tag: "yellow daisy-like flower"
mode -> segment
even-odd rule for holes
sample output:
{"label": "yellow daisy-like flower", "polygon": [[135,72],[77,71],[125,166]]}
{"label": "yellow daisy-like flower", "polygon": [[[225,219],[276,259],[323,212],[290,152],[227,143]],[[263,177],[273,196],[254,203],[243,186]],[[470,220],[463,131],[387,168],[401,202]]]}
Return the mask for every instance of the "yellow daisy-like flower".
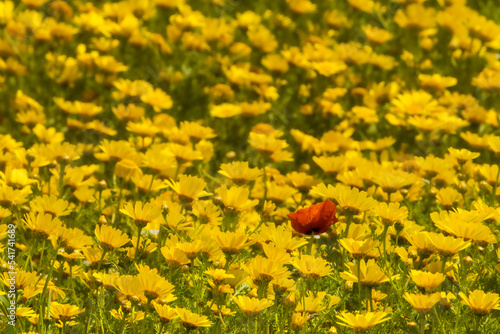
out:
{"label": "yellow daisy-like flower", "polygon": [[410,276],[413,281],[420,289],[424,289],[427,293],[436,291],[439,286],[446,278],[445,274],[439,273],[434,273],[417,270],[410,270]]}
{"label": "yellow daisy-like flower", "polygon": [[100,226],[96,226],[95,230],[95,234],[100,243],[100,246],[106,251],[113,250],[117,248],[121,247],[129,242],[130,238],[119,230],[112,227],[108,225],[102,225]]}
{"label": "yellow daisy-like flower", "polygon": [[426,235],[439,254],[446,257],[451,257],[458,253],[458,252],[471,246],[471,241],[465,241],[461,238],[457,238],[450,236],[445,236],[440,233],[427,233]]}
{"label": "yellow daisy-like flower", "polygon": [[138,285],[137,277],[130,275],[123,275],[116,278],[114,283],[114,287],[125,296],[125,298],[132,302],[142,302],[146,303],[147,300],[144,294],[144,290],[140,283]]}
{"label": "yellow daisy-like flower", "polygon": [[139,266],[139,273],[136,278],[139,284],[143,290],[145,295],[148,300],[155,300],[160,297],[164,302],[168,302],[172,301],[176,299],[172,294],[174,290],[174,286],[164,278],[158,274],[156,269],[151,270],[148,266]]}
{"label": "yellow daisy-like flower", "polygon": [[86,309],[81,309],[77,306],[75,305],[65,304],[61,304],[57,302],[52,302],[50,306],[50,315],[54,318],[63,322],[69,321],[77,315],[84,312],[85,310]]}
{"label": "yellow daisy-like flower", "polygon": [[346,167],[346,161],[344,157],[340,156],[323,156],[319,157],[314,155],[313,160],[323,171],[327,176],[336,177],[339,172],[343,171]]}
{"label": "yellow daisy-like flower", "polygon": [[[360,259],[359,269],[359,273],[358,271],[357,264],[353,263],[347,264],[349,271],[345,271],[340,274],[341,277],[346,280],[351,282],[356,283],[360,282],[362,286],[375,287],[385,282],[389,281],[388,275],[384,274],[373,258],[367,261]],[[399,275],[393,275],[391,279],[395,279],[399,277]]]}
{"label": "yellow daisy-like flower", "polygon": [[422,314],[429,313],[432,308],[435,304],[441,300],[441,294],[438,292],[434,293],[431,295],[416,294],[406,292],[403,297],[409,303],[410,303],[417,312]]}
{"label": "yellow daisy-like flower", "polygon": [[178,182],[171,180],[166,182],[169,187],[176,193],[179,195],[179,199],[185,203],[190,203],[196,199],[206,196],[210,195],[209,193],[203,190],[206,186],[206,182],[202,179],[198,177],[194,176],[186,175],[183,174],[179,176],[179,180]]}
{"label": "yellow daisy-like flower", "polygon": [[120,212],[128,216],[134,220],[135,225],[142,228],[152,221],[159,217],[161,214],[161,209],[153,204],[149,203],[144,204],[140,201],[136,201],[135,206],[130,203],[126,203],[122,209],[120,209]]}
{"label": "yellow daisy-like flower", "polygon": [[319,184],[318,186],[312,187],[311,192],[333,200],[339,205],[344,213],[356,215],[376,207],[377,201],[370,197],[367,192],[358,190],[360,189],[345,186],[340,184],[334,187],[328,184],[328,188],[325,184]]}
{"label": "yellow daisy-like flower", "polygon": [[9,210],[2,207],[0,207],[0,222],[3,219],[8,217],[12,215],[12,212]]}
{"label": "yellow daisy-like flower", "polygon": [[308,279],[317,279],[324,276],[328,275],[332,272],[332,268],[331,268],[326,260],[310,255],[303,255],[297,259],[297,258],[292,261],[292,265],[305,277]]}
{"label": "yellow daisy-like flower", "polygon": [[288,270],[282,263],[265,258],[261,256],[256,256],[247,263],[242,265],[242,269],[246,271],[251,277],[254,283],[258,285],[270,282],[274,279],[276,279],[287,276]]}
{"label": "yellow daisy-like flower", "polygon": [[255,241],[248,241],[248,235],[242,232],[238,231],[234,232],[228,231],[224,232],[220,231],[215,233],[212,237],[217,243],[221,248],[222,251],[227,254],[237,254],[240,250],[252,245]]}
{"label": "yellow daisy-like flower", "polygon": [[175,268],[175,267],[179,267],[190,263],[190,261],[184,252],[182,252],[179,248],[175,247],[170,247],[166,246],[162,248],[161,247],[161,252],[164,257],[165,258],[168,265]]}
{"label": "yellow daisy-like flower", "polygon": [[278,139],[276,137],[254,132],[250,132],[250,136],[249,141],[250,145],[256,149],[261,154],[268,157],[272,155],[273,153],[278,152],[288,147],[287,141]]}
{"label": "yellow daisy-like flower", "polygon": [[248,162],[235,161],[231,163],[225,164],[221,164],[219,173],[224,176],[232,180],[236,185],[242,185],[254,180],[255,180],[263,174],[262,170],[255,168],[249,168]]}
{"label": "yellow daisy-like flower", "polygon": [[498,294],[494,293],[486,293],[481,290],[475,290],[470,292],[468,298],[463,292],[459,292],[459,296],[461,297],[462,301],[461,303],[466,305],[470,307],[472,313],[477,315],[484,316],[489,314],[493,310],[500,310],[500,298]]}
{"label": "yellow daisy-like flower", "polygon": [[236,277],[232,274],[229,274],[225,271],[227,270],[222,269],[208,268],[204,273],[208,275],[212,278],[215,283],[222,283],[225,279],[230,278],[234,278]]}
{"label": "yellow daisy-like flower", "polygon": [[326,292],[318,292],[316,296],[312,292],[308,292],[304,298],[300,298],[300,300],[295,309],[296,312],[319,313],[324,309],[323,300],[326,296]]}
{"label": "yellow daisy-like flower", "polygon": [[71,212],[71,210],[67,209],[69,203],[63,199],[59,199],[54,195],[44,195],[40,197],[37,197],[30,202],[30,206],[34,211],[39,212],[51,214],[52,216],[56,217],[69,215]]}
{"label": "yellow daisy-like flower", "polygon": [[482,244],[489,244],[496,243],[497,239],[489,227],[479,222],[469,221],[464,220],[464,218],[458,215],[449,215],[444,212],[439,213],[435,212],[430,215],[436,227],[459,238],[461,238]]}
{"label": "yellow daisy-like flower", "polygon": [[350,238],[345,238],[339,240],[340,245],[349,252],[354,259],[360,259],[364,258],[373,250],[378,246],[379,242],[370,238],[363,240],[357,240]]}
{"label": "yellow daisy-like flower", "polygon": [[476,158],[479,157],[480,153],[476,152],[472,152],[466,149],[462,149],[448,148],[448,150],[450,153],[452,157],[456,158],[459,164],[464,165],[466,162],[471,161]]}
{"label": "yellow daisy-like flower", "polygon": [[250,193],[248,189],[240,187],[233,186],[228,189],[226,185],[223,185],[216,190],[220,197],[223,203],[227,210],[237,213],[244,211],[253,207],[258,204],[259,200],[251,200],[248,198]]}
{"label": "yellow daisy-like flower", "polygon": [[255,316],[265,309],[273,305],[273,302],[267,299],[263,299],[253,298],[246,296],[240,296],[242,295],[236,297],[232,297],[233,301],[238,305],[246,316]]}
{"label": "yellow daisy-like flower", "polygon": [[392,225],[396,222],[400,222],[406,220],[408,216],[408,209],[396,202],[392,202],[388,204],[383,202],[377,204],[375,208],[375,212],[379,215],[384,226],[388,226]]}
{"label": "yellow daisy-like flower", "polygon": [[191,330],[196,329],[202,327],[211,327],[213,323],[206,316],[202,316],[185,309],[181,308],[177,308],[177,312],[181,321],[186,328]]}
{"label": "yellow daisy-like flower", "polygon": [[376,325],[389,320],[391,318],[388,318],[389,314],[385,312],[369,312],[358,314],[346,312],[345,311],[336,317],[339,319],[338,325],[345,326],[351,328],[356,332],[364,332],[369,330]]}
{"label": "yellow daisy-like flower", "polygon": [[161,305],[153,301],[153,305],[155,309],[158,314],[159,319],[162,324],[167,324],[174,319],[178,318],[179,314],[177,313],[177,309],[172,307],[168,305]]}
{"label": "yellow daisy-like flower", "polygon": [[53,234],[62,226],[62,222],[58,219],[49,214],[32,212],[25,215],[24,223],[26,224],[29,229],[33,231],[36,236],[40,236],[42,238],[46,238]]}
{"label": "yellow daisy-like flower", "polygon": [[222,219],[221,216],[221,212],[219,207],[215,205],[212,201],[202,201],[200,200],[195,202],[192,208],[192,212],[198,219],[201,224],[220,225]]}
{"label": "yellow daisy-like flower", "polygon": [[413,184],[419,181],[420,179],[417,175],[411,174],[400,170],[386,169],[382,169],[377,171],[373,178],[373,182],[379,186],[385,192],[389,194],[393,193],[403,188],[408,187]]}

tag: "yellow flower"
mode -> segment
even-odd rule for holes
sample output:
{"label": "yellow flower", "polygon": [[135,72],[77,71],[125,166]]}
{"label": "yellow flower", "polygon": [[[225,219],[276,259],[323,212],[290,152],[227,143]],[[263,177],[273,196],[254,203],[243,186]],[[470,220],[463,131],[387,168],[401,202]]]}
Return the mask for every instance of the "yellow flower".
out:
{"label": "yellow flower", "polygon": [[148,300],[155,300],[159,297],[163,303],[172,301],[176,299],[172,294],[174,290],[174,286],[164,278],[157,273],[157,269],[150,269],[148,266],[138,266],[139,272],[136,278],[139,284],[144,292],[144,294]]}
{"label": "yellow flower", "polygon": [[295,258],[292,262],[292,265],[305,277],[308,279],[312,279],[314,280],[319,278],[330,274],[333,270],[326,260],[321,258],[317,258],[311,255],[302,255],[299,259]]}
{"label": "yellow flower", "polygon": [[177,309],[169,306],[170,305],[161,305],[153,301],[153,305],[157,313],[161,323],[163,324],[167,324],[172,320],[178,318],[179,316],[177,312]]}
{"label": "yellow flower", "polygon": [[224,103],[219,105],[215,105],[210,108],[210,114],[212,117],[223,118],[228,118],[233,117],[242,113],[242,109],[241,106],[235,104],[225,103]]}
{"label": "yellow flower", "polygon": [[299,331],[303,326],[309,319],[310,318],[308,314],[306,313],[294,313],[292,316],[291,322],[290,324],[290,328],[295,331]]}
{"label": "yellow flower", "polygon": [[369,330],[376,325],[389,320],[390,318],[387,317],[389,314],[385,312],[367,312],[359,314],[351,313],[345,311],[336,317],[339,319],[338,325],[345,326],[351,328],[356,332],[364,332]]}
{"label": "yellow flower", "polygon": [[123,140],[117,141],[110,141],[106,139],[103,139],[98,148],[103,152],[98,152],[94,153],[94,156],[101,161],[116,161],[124,159],[129,159],[137,154],[132,145],[128,142]]}
{"label": "yellow flower", "polygon": [[487,244],[496,243],[497,239],[489,227],[479,222],[469,221],[464,220],[463,215],[457,214],[453,215],[445,212],[438,213],[434,211],[431,215],[431,219],[438,228],[459,238],[461,238],[482,244]]}
{"label": "yellow flower", "polygon": [[278,46],[278,42],[272,32],[263,25],[257,24],[259,25],[253,25],[249,26],[247,33],[248,38],[252,44],[261,50],[261,51],[266,53],[274,51]]}
{"label": "yellow flower", "polygon": [[471,245],[471,241],[465,241],[461,238],[457,238],[450,236],[445,236],[440,233],[427,233],[427,236],[436,249],[438,253],[442,256],[447,257],[452,257],[460,251],[467,248]]}
{"label": "yellow flower", "polygon": [[363,240],[357,240],[350,238],[345,238],[339,240],[340,245],[349,252],[354,259],[361,259],[366,257],[370,252],[376,248],[379,242],[370,238]]}
{"label": "yellow flower", "polygon": [[263,299],[253,298],[246,296],[240,295],[236,297],[232,297],[233,301],[238,305],[246,316],[255,316],[265,309],[273,305],[273,302],[267,299]]}
{"label": "yellow flower", "polygon": [[455,188],[451,187],[444,187],[446,188],[442,188],[437,191],[436,198],[441,205],[442,205],[445,210],[451,210],[452,208],[462,206],[464,201],[462,196]]}
{"label": "yellow flower", "polygon": [[481,290],[475,290],[470,292],[468,298],[463,292],[459,292],[459,296],[461,297],[462,301],[461,303],[467,305],[471,308],[471,313],[482,316],[488,315],[492,310],[500,310],[500,298],[498,294],[494,293],[486,293]]}
{"label": "yellow flower", "polygon": [[121,322],[124,318],[126,324],[130,324],[136,322],[138,322],[144,319],[145,314],[143,311],[139,311],[135,312],[134,313],[130,312],[130,305],[126,305],[129,307],[120,306],[118,310],[112,309],[110,312],[113,317]]}
{"label": "yellow flower", "polygon": [[278,152],[288,147],[287,141],[278,139],[276,137],[267,135],[262,133],[250,132],[249,144],[257,150],[261,154],[268,157],[272,155],[273,153]]}
{"label": "yellow flower", "polygon": [[212,237],[217,243],[221,248],[222,251],[227,254],[237,254],[241,250],[253,244],[253,241],[248,241],[248,235],[242,232],[236,231],[237,232],[225,231],[227,232],[217,231]]}
{"label": "yellow flower", "polygon": [[213,323],[205,316],[199,315],[195,313],[193,313],[188,310],[181,308],[177,308],[177,312],[181,321],[182,322],[184,327],[191,330],[196,329],[202,327],[211,327]]}
{"label": "yellow flower", "polygon": [[407,173],[403,171],[384,168],[377,171],[373,178],[373,182],[382,188],[383,191],[389,194],[393,193],[403,188],[408,187],[413,184],[419,181],[420,179],[419,177],[413,174]]}
{"label": "yellow flower", "polygon": [[114,287],[125,296],[125,298],[131,302],[148,302],[144,294],[144,290],[141,285],[142,284],[137,284],[137,277],[130,275],[123,275],[116,278],[114,283]]}
{"label": "yellow flower", "polygon": [[28,228],[34,232],[35,236],[38,236],[42,238],[46,238],[54,233],[58,228],[62,227],[62,222],[57,218],[49,214],[32,212],[25,215],[24,221]]}
{"label": "yellow flower", "polygon": [[410,277],[420,289],[424,289],[427,293],[436,291],[438,287],[447,277],[441,273],[434,273],[426,272],[418,270],[410,270]]}
{"label": "yellow flower", "polygon": [[348,214],[356,215],[360,213],[374,208],[377,203],[377,201],[370,197],[367,192],[358,190],[357,188],[352,188],[339,184],[333,188],[331,185],[319,184],[318,186],[312,187],[311,192],[327,198],[332,199],[341,207],[342,211]]}
{"label": "yellow flower", "polygon": [[441,300],[441,293],[435,293],[430,295],[418,294],[413,294],[406,292],[403,297],[416,309],[418,313],[423,314],[429,313],[433,306]]}
{"label": "yellow flower", "polygon": [[203,160],[203,155],[198,151],[193,149],[191,145],[187,146],[175,143],[166,143],[164,152],[168,155],[175,158],[178,164],[182,164],[194,161],[195,160]]}
{"label": "yellow flower", "polygon": [[119,177],[123,178],[128,181],[129,180],[133,177],[140,173],[141,173],[141,171],[137,162],[133,160],[129,159],[121,159],[115,166],[115,175]]}
{"label": "yellow flower", "polygon": [[171,108],[173,104],[172,98],[159,88],[155,89],[147,92],[140,97],[141,101],[151,106],[155,112],[159,112],[163,110],[166,110]]}
{"label": "yellow flower", "polygon": [[290,253],[307,244],[309,242],[304,238],[293,237],[293,233],[289,230],[286,230],[284,226],[277,226],[274,224],[269,224],[262,227],[261,231],[257,237],[260,242],[270,242],[278,247],[286,250]]}
{"label": "yellow flower", "polygon": [[337,174],[342,171],[346,168],[346,161],[344,157],[340,156],[323,156],[319,157],[314,155],[313,160],[324,172],[327,176],[336,177]]}
{"label": "yellow flower", "polygon": [[238,185],[246,184],[251,181],[255,180],[263,174],[262,170],[255,168],[249,168],[247,160],[244,162],[236,161],[226,164],[221,164],[219,173],[224,176],[230,179]]}
{"label": "yellow flower", "polygon": [[169,187],[175,192],[179,195],[180,200],[186,203],[190,203],[198,198],[210,195],[210,194],[203,190],[206,186],[206,182],[202,179],[196,176],[192,176],[183,174],[179,176],[179,180],[178,182],[171,180],[166,182]]}
{"label": "yellow flower", "polygon": [[293,173],[288,173],[286,176],[289,181],[296,188],[302,193],[308,193],[312,186],[313,186],[317,185],[320,181],[315,179],[314,177],[305,173],[301,172],[291,172]]}
{"label": "yellow flower", "polygon": [[108,225],[103,225],[99,226],[96,226],[95,230],[95,234],[100,243],[100,246],[106,251],[113,250],[117,248],[121,247],[129,242],[130,240],[128,236],[119,230],[112,227]]}
{"label": "yellow flower", "polygon": [[237,213],[248,210],[258,204],[260,202],[257,200],[251,200],[248,198],[249,194],[249,189],[245,188],[233,186],[228,189],[226,185],[223,185],[216,190],[220,197],[223,203],[227,210]]}
{"label": "yellow flower", "polygon": [[135,225],[141,228],[145,226],[149,223],[158,218],[161,214],[161,209],[153,204],[149,203],[144,204],[140,201],[136,201],[134,206],[130,203],[126,203],[122,209],[120,209],[120,212],[130,217],[134,221]]}
{"label": "yellow flower", "polygon": [[419,3],[414,3],[407,6],[405,10],[399,9],[396,13],[394,20],[400,27],[407,28],[425,29],[434,27],[436,23],[435,9],[426,7]]}
{"label": "yellow flower", "polygon": [[326,296],[326,292],[318,292],[316,296],[311,292],[308,292],[304,298],[300,298],[300,300],[295,309],[296,312],[319,313],[324,309],[323,302],[324,297]]}
{"label": "yellow flower", "polygon": [[0,223],[1,221],[1,220],[8,217],[12,215],[12,212],[9,210],[2,207],[0,207]]}
{"label": "yellow flower", "polygon": [[449,87],[455,86],[457,83],[457,79],[453,77],[448,77],[437,74],[429,75],[423,74],[419,74],[418,78],[422,87],[426,89],[438,92],[441,92],[445,90]]}
{"label": "yellow flower", "polygon": [[232,274],[228,274],[225,269],[221,269],[209,268],[204,273],[208,275],[212,278],[214,282],[219,284],[223,282],[226,279],[230,278],[234,278],[236,277]]}
{"label": "yellow flower", "polygon": [[392,225],[396,222],[401,222],[407,219],[408,215],[408,209],[404,206],[400,206],[400,203],[394,202],[388,203],[383,202],[378,204],[375,208],[375,212],[380,216],[383,225],[388,226]]}
{"label": "yellow flower", "polygon": [[393,38],[393,34],[387,30],[381,29],[371,25],[367,25],[362,27],[362,29],[369,41],[376,44],[382,44],[392,39]]}
{"label": "yellow flower", "polygon": [[30,184],[36,183],[36,180],[31,179],[28,177],[28,173],[26,169],[21,169],[13,168],[10,166],[6,166],[5,173],[0,171],[0,184],[5,184],[15,189],[19,189],[21,190],[30,186]]}
{"label": "yellow flower", "polygon": [[161,248],[161,252],[162,254],[165,258],[168,265],[172,267],[179,267],[183,265],[191,263],[190,262],[190,261],[184,252],[182,252],[179,248],[175,247],[170,247],[166,246]]}
{"label": "yellow flower", "polygon": [[448,150],[453,157],[457,159],[458,162],[463,166],[466,162],[471,161],[476,158],[479,157],[480,153],[474,152],[472,152],[466,149],[457,149],[449,147]]}
{"label": "yellow flower", "polygon": [[[382,272],[382,271],[375,261],[376,260],[371,259],[366,262],[365,260],[360,260],[360,270],[358,273],[357,264],[353,263],[348,263],[347,265],[350,270],[340,273],[341,277],[346,280],[354,283],[358,283],[358,278],[362,286],[375,287],[385,282],[388,282],[389,280],[388,276]],[[396,279],[399,278],[399,275],[392,275],[392,279]]]}
{"label": "yellow flower", "polygon": [[85,310],[86,309],[81,309],[77,306],[75,305],[65,304],[61,304],[57,302],[52,302],[50,306],[50,315],[54,318],[63,322],[69,321],[70,320],[77,315],[84,312]]}
{"label": "yellow flower", "polygon": [[253,280],[255,284],[259,285],[268,283],[274,279],[277,279],[286,276],[288,272],[287,268],[280,262],[271,260],[258,255],[250,260],[247,264],[242,265],[242,269],[246,271],[250,275]]}

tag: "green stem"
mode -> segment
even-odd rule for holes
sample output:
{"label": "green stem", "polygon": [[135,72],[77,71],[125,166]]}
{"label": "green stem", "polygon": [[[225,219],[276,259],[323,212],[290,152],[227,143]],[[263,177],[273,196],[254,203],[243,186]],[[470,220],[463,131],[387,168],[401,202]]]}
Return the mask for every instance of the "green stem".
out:
{"label": "green stem", "polygon": [[150,192],[154,181],[155,180],[155,176],[157,175],[153,174],[152,177],[148,190],[148,196]]}
{"label": "green stem", "polygon": [[386,241],[386,237],[389,226],[387,225],[385,225],[384,228],[382,235],[382,239],[383,247],[384,257],[386,260],[387,263],[387,254]]}
{"label": "green stem", "polygon": [[56,252],[50,266],[49,272],[46,279],[42,293],[40,296],[39,311],[39,315],[40,319],[38,323],[38,329],[41,334],[42,332],[44,317],[44,307],[43,309],[44,304],[45,294],[52,274],[56,259],[57,259],[57,253],[60,246],[60,241],[59,241],[56,248]]}
{"label": "green stem", "polygon": [[490,204],[494,206],[496,193],[497,185],[499,180],[500,174],[500,167],[499,167],[497,172],[496,181],[493,187],[490,200]]}
{"label": "green stem", "polygon": [[[61,163],[63,164],[60,164],[59,183],[59,197],[62,198],[63,198],[63,188],[64,184],[63,180],[65,171],[66,164],[65,163]],[[50,179],[49,182],[50,184]]]}
{"label": "green stem", "polygon": [[369,288],[369,292],[370,296],[369,294],[370,311],[372,312],[374,311],[373,304],[372,291],[373,291],[372,287]]}
{"label": "green stem", "polygon": [[138,252],[140,243],[140,239],[141,235],[142,227],[139,227],[139,231],[138,234],[136,248],[135,250],[134,263],[138,257],[139,253]]}
{"label": "green stem", "polygon": [[349,213],[349,214],[346,215],[346,230],[344,232],[344,237],[347,238],[348,238],[348,234],[351,222],[352,222],[353,215]]}
{"label": "green stem", "polygon": [[361,303],[362,298],[361,295],[361,281],[360,264],[361,259],[358,259],[357,262],[357,267],[358,285],[358,295],[360,303]]}
{"label": "green stem", "polygon": [[107,250],[103,250],[102,256],[101,257],[97,268],[97,272],[99,272],[101,266],[104,258],[107,252]]}
{"label": "green stem", "polygon": [[425,316],[424,314],[420,314],[419,317],[419,332],[420,334],[424,334],[425,332]]}
{"label": "green stem", "polygon": [[262,159],[263,178],[264,189],[263,200],[263,202],[264,204],[267,198],[267,190],[268,192],[267,185],[267,175],[265,163],[264,159]]}

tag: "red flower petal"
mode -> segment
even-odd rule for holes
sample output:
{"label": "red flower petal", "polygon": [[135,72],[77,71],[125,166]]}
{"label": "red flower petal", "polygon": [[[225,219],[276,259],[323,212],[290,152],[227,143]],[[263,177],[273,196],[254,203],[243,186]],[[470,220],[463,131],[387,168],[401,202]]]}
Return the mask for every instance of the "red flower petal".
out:
{"label": "red flower petal", "polygon": [[302,209],[296,211],[287,215],[291,220],[292,227],[299,233],[308,234],[314,233],[315,234],[320,234],[327,231],[333,223],[338,222],[335,216],[336,210],[336,205],[328,200],[325,200],[324,202]]}

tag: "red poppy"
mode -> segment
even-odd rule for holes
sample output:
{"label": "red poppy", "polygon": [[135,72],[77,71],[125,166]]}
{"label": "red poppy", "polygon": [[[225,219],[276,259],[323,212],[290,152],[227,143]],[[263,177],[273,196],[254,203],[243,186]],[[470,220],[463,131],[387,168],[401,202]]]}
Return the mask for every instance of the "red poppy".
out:
{"label": "red poppy", "polygon": [[305,234],[320,234],[326,232],[332,224],[337,222],[337,218],[335,217],[336,211],[336,205],[329,200],[325,200],[324,202],[310,206],[306,208],[298,210],[296,212],[288,214],[288,216],[291,220],[292,227],[298,232]]}

